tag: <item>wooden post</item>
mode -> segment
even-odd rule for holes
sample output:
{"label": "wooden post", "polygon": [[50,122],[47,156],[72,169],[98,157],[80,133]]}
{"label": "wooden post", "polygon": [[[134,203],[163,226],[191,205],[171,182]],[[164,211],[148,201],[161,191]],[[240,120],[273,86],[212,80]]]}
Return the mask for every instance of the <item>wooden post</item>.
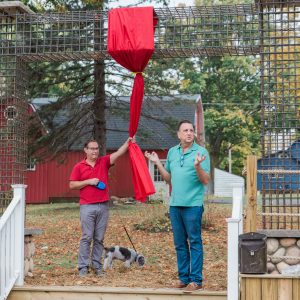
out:
{"label": "wooden post", "polygon": [[257,205],[257,160],[256,156],[252,155],[251,155],[247,157],[247,197],[246,218],[246,225],[245,232],[255,232],[256,230],[257,218],[256,219]]}

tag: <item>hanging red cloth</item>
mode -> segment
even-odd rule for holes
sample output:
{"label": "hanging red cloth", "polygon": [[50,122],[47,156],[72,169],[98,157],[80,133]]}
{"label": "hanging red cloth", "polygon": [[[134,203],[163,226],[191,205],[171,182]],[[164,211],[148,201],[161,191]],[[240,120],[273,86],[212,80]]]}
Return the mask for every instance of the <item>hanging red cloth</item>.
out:
{"label": "hanging red cloth", "polygon": [[[132,93],[130,99],[130,113],[129,136],[133,137],[136,133],[138,126],[141,110],[144,92],[144,79],[142,73],[146,66],[154,51],[154,32],[157,21],[153,7],[136,7],[132,8],[119,8],[110,10],[108,17],[108,53],[120,64],[136,74],[134,81]],[[142,202],[146,201],[146,197],[156,192],[143,154],[137,143],[130,143],[129,148],[129,153],[131,161],[131,165],[133,176],[133,182],[135,198]]]}

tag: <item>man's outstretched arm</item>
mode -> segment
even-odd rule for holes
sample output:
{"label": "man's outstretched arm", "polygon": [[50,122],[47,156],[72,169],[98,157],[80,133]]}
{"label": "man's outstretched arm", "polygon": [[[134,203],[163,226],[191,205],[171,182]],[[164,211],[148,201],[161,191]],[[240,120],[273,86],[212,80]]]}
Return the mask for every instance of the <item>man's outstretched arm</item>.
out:
{"label": "man's outstretched arm", "polygon": [[168,183],[170,183],[171,179],[171,175],[170,174],[165,168],[162,164],[156,152],[149,153],[147,150],[145,153],[145,157],[149,159],[151,161],[156,164],[159,171],[164,180]]}
{"label": "man's outstretched arm", "polygon": [[110,156],[110,164],[113,165],[118,159],[121,156],[127,152],[129,144],[130,141],[135,142],[135,138],[133,137],[134,138],[129,137],[125,142],[117,151],[113,152]]}

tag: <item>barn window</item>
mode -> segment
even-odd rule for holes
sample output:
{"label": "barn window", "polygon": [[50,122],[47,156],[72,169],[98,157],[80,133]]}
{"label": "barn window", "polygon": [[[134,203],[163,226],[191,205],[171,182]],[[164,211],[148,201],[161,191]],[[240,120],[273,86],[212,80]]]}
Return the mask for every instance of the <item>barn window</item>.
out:
{"label": "barn window", "polygon": [[15,106],[8,106],[4,111],[4,115],[6,119],[10,120],[14,120],[17,116],[17,110]]}
{"label": "barn window", "polygon": [[35,171],[36,169],[36,159],[32,157],[31,156],[28,160],[27,166],[27,170],[30,171]]}
{"label": "barn window", "polygon": [[281,153],[279,153],[278,156],[278,158],[289,158],[289,155],[285,152]]}

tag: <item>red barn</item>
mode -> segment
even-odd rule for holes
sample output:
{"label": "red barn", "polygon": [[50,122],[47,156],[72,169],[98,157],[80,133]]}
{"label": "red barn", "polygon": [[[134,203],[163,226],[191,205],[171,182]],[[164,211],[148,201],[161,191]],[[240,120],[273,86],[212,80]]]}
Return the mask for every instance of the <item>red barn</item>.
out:
{"label": "red barn", "polygon": [[[137,142],[141,149],[150,151],[155,150],[159,155],[162,160],[166,158],[168,149],[178,143],[176,132],[176,125],[180,120],[185,119],[194,122],[196,107],[196,101],[200,95],[176,95],[178,96],[158,97],[154,97],[144,96],[143,107],[137,137]],[[69,189],[69,176],[72,169],[76,163],[84,158],[83,144],[89,137],[81,136],[78,140],[69,150],[53,160],[45,162],[35,162],[34,158],[31,158],[27,172],[27,181],[28,187],[26,191],[26,203],[47,203],[58,200],[62,201],[78,199],[79,191]],[[128,110],[129,97],[120,97],[119,100],[125,106],[119,105],[113,109],[109,109],[106,116],[107,128],[107,142],[106,142],[107,154],[115,151],[128,138],[128,119],[129,115]],[[131,178],[131,172],[128,155],[126,154],[111,168],[109,185],[110,189],[110,195],[120,197],[126,197],[133,196],[133,188]],[[166,198],[169,196],[169,188],[162,180],[156,167],[150,162],[149,170],[155,184],[157,194],[153,197]],[[32,105],[33,111],[37,112],[41,109],[43,105],[56,100],[47,98],[37,98],[32,101]],[[64,122],[64,116],[59,116],[59,122]],[[120,111],[127,111],[126,118]]]}

